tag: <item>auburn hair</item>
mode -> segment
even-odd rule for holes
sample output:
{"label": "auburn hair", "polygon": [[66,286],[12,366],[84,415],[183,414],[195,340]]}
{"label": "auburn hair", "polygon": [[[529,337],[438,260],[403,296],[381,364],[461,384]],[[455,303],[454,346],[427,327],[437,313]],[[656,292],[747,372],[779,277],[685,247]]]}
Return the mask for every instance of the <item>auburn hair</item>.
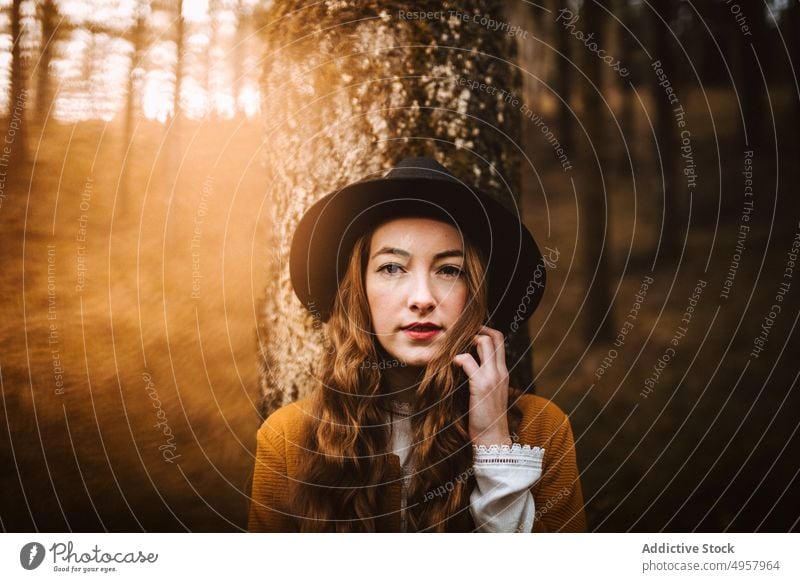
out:
{"label": "auburn hair", "polygon": [[[380,361],[384,353],[374,338],[365,285],[365,277],[371,241],[376,226],[357,238],[340,284],[326,329],[332,348],[323,352],[318,383],[311,395],[311,408],[299,447],[300,452],[290,504],[298,531],[329,532],[378,532],[376,518],[387,509],[382,506],[389,480],[389,424],[386,411],[382,406],[381,368],[368,364]],[[474,485],[472,444],[468,432],[469,389],[466,374],[452,361],[455,355],[469,351],[474,337],[486,322],[488,302],[485,259],[479,248],[464,237],[464,268],[468,289],[468,302],[461,315],[446,335],[441,349],[426,365],[415,394],[411,419],[413,449],[411,454],[415,469],[407,495],[407,531],[451,531],[474,527],[469,511],[469,497]],[[510,387],[508,420],[512,435],[518,430],[521,413],[515,403],[521,393]],[[435,490],[446,494],[433,495]]]}

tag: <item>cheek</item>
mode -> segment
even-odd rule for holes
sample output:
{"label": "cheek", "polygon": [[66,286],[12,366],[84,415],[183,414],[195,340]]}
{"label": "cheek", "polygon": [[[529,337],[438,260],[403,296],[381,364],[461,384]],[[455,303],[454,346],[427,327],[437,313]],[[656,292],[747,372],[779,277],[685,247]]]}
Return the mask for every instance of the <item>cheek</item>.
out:
{"label": "cheek", "polygon": [[380,283],[373,280],[368,276],[365,282],[365,289],[373,326],[376,333],[381,333],[385,331],[385,327],[391,325],[386,319],[389,312],[388,307],[389,298],[386,293],[381,287]]}
{"label": "cheek", "polygon": [[447,308],[447,312],[455,316],[463,312],[467,303],[468,294],[466,282],[462,282],[451,287],[448,291],[445,301]]}

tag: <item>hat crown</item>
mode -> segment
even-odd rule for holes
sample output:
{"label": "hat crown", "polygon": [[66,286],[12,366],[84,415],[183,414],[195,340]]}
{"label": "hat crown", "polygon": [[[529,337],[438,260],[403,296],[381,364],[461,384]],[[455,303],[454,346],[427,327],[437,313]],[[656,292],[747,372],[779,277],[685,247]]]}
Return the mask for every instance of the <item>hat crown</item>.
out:
{"label": "hat crown", "polygon": [[459,181],[450,171],[437,161],[429,157],[407,157],[402,160],[384,176],[384,179],[407,178],[418,178],[459,182]]}

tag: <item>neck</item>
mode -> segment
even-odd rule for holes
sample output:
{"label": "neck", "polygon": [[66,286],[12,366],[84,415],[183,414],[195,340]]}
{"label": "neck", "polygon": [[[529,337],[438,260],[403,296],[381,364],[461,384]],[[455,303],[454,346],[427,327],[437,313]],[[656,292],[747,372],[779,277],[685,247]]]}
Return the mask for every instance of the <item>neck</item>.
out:
{"label": "neck", "polygon": [[415,398],[415,392],[421,381],[424,373],[424,367],[410,366],[390,368],[383,370],[381,380],[382,390],[384,394],[393,399],[412,404]]}

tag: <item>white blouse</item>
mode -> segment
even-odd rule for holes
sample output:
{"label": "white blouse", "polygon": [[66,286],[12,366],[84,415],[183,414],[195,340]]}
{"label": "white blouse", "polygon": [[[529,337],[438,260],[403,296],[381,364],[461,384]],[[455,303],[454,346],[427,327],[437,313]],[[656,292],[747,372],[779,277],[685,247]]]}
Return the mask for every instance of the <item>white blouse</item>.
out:
{"label": "white blouse", "polygon": [[[544,449],[516,443],[512,445],[473,445],[473,469],[477,485],[470,494],[470,511],[478,532],[531,532],[535,513],[534,500],[530,488],[541,477]],[[409,457],[413,447],[410,422],[411,405],[398,401],[392,401],[389,419],[391,427],[391,450],[399,457],[403,475],[401,503],[401,531],[406,532],[406,516],[407,490],[414,471]],[[446,494],[453,489],[450,483],[425,494],[427,499]]]}

